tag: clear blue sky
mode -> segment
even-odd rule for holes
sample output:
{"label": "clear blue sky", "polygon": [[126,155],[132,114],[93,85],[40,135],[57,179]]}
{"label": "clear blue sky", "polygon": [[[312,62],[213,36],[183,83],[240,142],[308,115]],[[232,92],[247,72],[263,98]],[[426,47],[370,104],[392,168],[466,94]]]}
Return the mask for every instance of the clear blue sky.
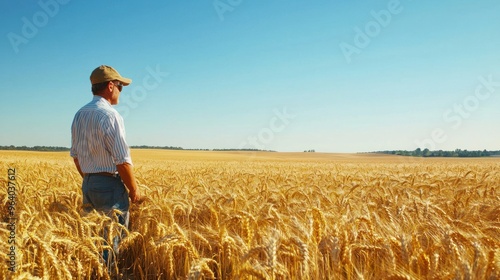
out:
{"label": "clear blue sky", "polygon": [[102,64],[112,65],[124,76],[134,79],[132,85],[124,89],[117,109],[124,115],[128,144],[133,145],[180,146],[186,148],[257,148],[281,151],[358,152],[392,149],[414,149],[418,147],[436,149],[500,149],[500,35],[500,2],[496,0],[465,1],[461,0],[425,1],[396,0],[358,1],[211,0],[183,1],[93,1],[60,0],[20,1],[9,0],[0,2],[1,55],[0,94],[2,105],[0,112],[0,145],[27,145],[70,146],[70,127],[74,113],[91,99],[89,76],[93,69]]}

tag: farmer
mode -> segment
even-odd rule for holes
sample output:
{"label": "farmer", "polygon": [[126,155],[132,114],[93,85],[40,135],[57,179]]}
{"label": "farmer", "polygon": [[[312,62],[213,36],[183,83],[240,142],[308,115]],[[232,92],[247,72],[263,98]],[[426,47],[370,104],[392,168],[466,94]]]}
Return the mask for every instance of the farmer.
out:
{"label": "farmer", "polygon": [[94,70],[91,74],[90,79],[92,86],[93,99],[76,113],[71,127],[72,143],[70,154],[73,158],[77,169],[83,179],[82,189],[84,210],[96,209],[112,215],[114,208],[122,212],[117,218],[121,224],[128,228],[129,214],[129,198],[132,203],[140,203],[142,199],[134,175],[130,151],[125,139],[125,131],[123,117],[111,106],[118,104],[123,86],[128,86],[132,80],[121,76],[116,70],[109,66],[103,65]]}

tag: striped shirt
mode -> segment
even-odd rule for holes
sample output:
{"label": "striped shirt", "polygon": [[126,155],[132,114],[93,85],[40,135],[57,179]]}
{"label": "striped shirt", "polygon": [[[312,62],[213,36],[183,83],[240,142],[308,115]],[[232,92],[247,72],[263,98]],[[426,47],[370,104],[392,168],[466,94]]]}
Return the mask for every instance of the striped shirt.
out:
{"label": "striped shirt", "polygon": [[107,100],[100,96],[95,95],[92,101],[80,109],[76,114],[73,121],[71,129],[72,135],[72,144],[70,152],[71,157],[77,158],[81,169],[83,173],[95,173],[104,172],[115,173],[117,170],[116,165],[125,163],[126,162],[132,164],[129,148],[125,140],[125,130],[123,120],[121,116],[111,105]]}

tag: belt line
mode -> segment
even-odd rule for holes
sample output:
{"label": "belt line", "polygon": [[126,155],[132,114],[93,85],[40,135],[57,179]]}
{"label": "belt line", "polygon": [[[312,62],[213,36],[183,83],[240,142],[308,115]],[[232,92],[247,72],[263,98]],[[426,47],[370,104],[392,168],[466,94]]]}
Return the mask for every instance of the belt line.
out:
{"label": "belt line", "polygon": [[117,173],[99,172],[97,173],[87,173],[84,175],[93,176],[104,176],[118,178],[119,176],[119,174]]}

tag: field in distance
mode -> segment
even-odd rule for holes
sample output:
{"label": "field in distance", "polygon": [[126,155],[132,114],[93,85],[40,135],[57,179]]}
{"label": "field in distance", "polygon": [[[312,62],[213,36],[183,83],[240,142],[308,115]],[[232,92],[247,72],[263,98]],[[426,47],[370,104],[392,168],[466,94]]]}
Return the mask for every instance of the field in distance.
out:
{"label": "field in distance", "polygon": [[[302,162],[304,161],[315,162],[371,162],[400,164],[424,162],[461,162],[466,158],[443,158],[435,157],[429,158],[409,157],[376,153],[322,153],[316,152],[312,153],[304,152],[264,152],[260,151],[256,152],[244,151],[199,151],[176,150],[134,149],[132,153],[133,158],[148,160],[211,160],[234,161],[279,161]],[[478,160],[484,162],[500,162],[500,157],[483,157],[481,158],[468,158],[468,162]]]}
{"label": "field in distance", "polygon": [[[0,184],[8,186],[8,168],[16,169],[16,191],[15,272],[9,272],[9,262],[0,261],[0,278],[44,279],[499,279],[500,265],[500,158],[411,158],[387,155],[365,154],[347,154],[142,150],[132,150],[137,180],[149,200],[131,208],[131,225],[129,230],[122,229],[110,218],[100,213],[84,213],[81,209],[81,181],[68,152],[38,152],[0,151]],[[104,266],[101,253],[121,231],[123,236],[117,261]],[[10,212],[3,208],[0,245],[2,251],[9,252],[7,221]],[[5,206],[9,200],[5,186],[0,199]],[[113,234],[104,237],[104,227]]]}

